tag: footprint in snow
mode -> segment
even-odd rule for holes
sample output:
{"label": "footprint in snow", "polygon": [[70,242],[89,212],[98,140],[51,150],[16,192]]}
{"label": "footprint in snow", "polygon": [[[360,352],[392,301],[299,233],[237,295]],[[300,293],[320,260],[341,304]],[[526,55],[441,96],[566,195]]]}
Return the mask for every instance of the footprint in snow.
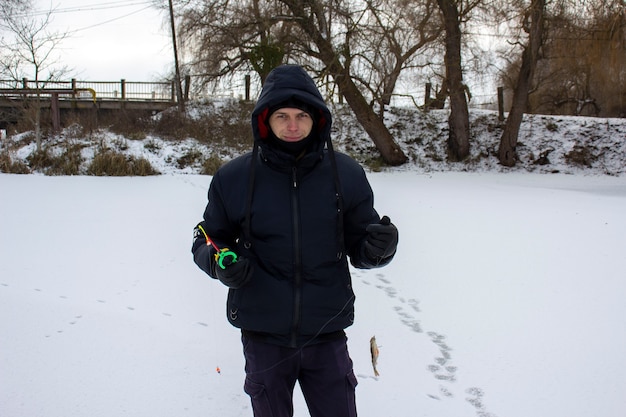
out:
{"label": "footprint in snow", "polygon": [[376,288],[383,290],[390,298],[395,298],[397,294],[397,290],[393,287],[389,285],[387,285],[391,283],[390,282],[383,274],[378,274],[377,273],[376,278],[384,284],[387,284],[385,285],[376,285]]}
{"label": "footprint in snow", "polygon": [[[456,382],[457,366],[452,362],[453,358],[451,353],[452,349],[447,343],[445,335],[433,331],[426,333],[430,339],[439,349],[439,355],[434,358],[434,363],[430,364],[427,368],[433,375],[435,379],[441,381],[438,394],[427,394],[428,397],[437,400],[455,397],[453,393],[446,385]],[[391,285],[392,281],[386,278],[384,274],[379,273],[375,276],[380,283],[375,287],[383,291],[391,298],[398,299],[402,305],[396,306],[394,308],[401,322],[416,333],[423,333],[420,321],[414,317],[414,315],[406,311],[404,306],[408,306],[412,313],[421,313],[421,311],[418,300],[412,298],[407,300],[403,297],[398,297],[398,291]],[[492,414],[487,412],[483,399],[484,394],[482,390],[474,387],[470,388],[465,392],[472,396],[466,399],[476,410],[478,417],[497,417]],[[370,285],[368,281],[362,280],[365,284]],[[358,375],[363,378],[368,377],[367,375]]]}

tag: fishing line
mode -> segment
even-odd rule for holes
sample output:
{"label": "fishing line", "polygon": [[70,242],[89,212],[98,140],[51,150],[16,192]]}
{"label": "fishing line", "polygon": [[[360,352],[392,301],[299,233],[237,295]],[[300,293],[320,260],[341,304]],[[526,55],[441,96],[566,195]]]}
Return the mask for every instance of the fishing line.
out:
{"label": "fishing line", "polygon": [[332,321],[339,317],[345,310],[355,297],[354,293],[346,302],[343,306],[340,311],[324,323],[320,328],[317,333],[308,340],[299,348],[292,354],[278,361],[274,364],[264,369],[258,371],[250,372],[250,374],[258,374],[267,372],[275,368],[281,364],[293,358],[301,353],[303,349],[312,343]]}
{"label": "fishing line", "polygon": [[[251,373],[255,374],[267,372],[275,368],[284,362],[289,360],[301,353],[303,349],[312,343],[323,331],[329,324],[340,316],[355,298],[353,293],[339,311],[322,325],[317,332],[298,349],[292,354],[284,358],[265,369]],[[219,248],[204,229],[199,223],[198,228],[201,231],[205,238],[207,245],[213,246],[216,251],[215,259],[219,266],[224,269],[229,265],[237,261],[237,257],[236,253],[227,248]],[[218,365],[215,370],[219,373],[221,372]],[[211,320],[214,320],[213,315]]]}
{"label": "fishing line", "polygon": [[[229,265],[237,261],[237,257],[236,253],[227,248],[219,248],[206,232],[201,224],[197,226],[204,236],[207,246],[212,246],[216,250],[215,259],[221,269],[225,269]],[[211,316],[211,325],[214,335],[215,333],[215,315],[212,311]],[[217,352],[216,338],[212,337],[213,353]],[[218,374],[221,374],[221,370],[218,363],[215,370]],[[211,292],[211,306],[215,305],[213,297],[214,297],[213,292]]]}
{"label": "fishing line", "polygon": [[218,354],[217,344],[216,329],[216,314],[213,308],[213,306],[219,305],[216,303],[214,291],[210,291],[210,303],[211,307],[210,318],[211,339],[212,350],[215,362],[215,371],[219,374],[221,374],[221,370],[219,365],[221,361],[220,358],[222,354]]}

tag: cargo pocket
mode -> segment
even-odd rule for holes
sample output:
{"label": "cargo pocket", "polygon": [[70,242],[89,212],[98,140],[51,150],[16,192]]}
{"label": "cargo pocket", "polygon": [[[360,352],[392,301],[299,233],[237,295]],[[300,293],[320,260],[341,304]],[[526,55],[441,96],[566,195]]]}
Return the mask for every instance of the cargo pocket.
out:
{"label": "cargo pocket", "polygon": [[266,390],[264,385],[252,381],[246,377],[244,385],[244,392],[250,396],[254,415],[256,417],[273,417],[271,406],[267,394]]}
{"label": "cargo pocket", "polygon": [[350,417],[356,417],[357,415],[356,409],[355,390],[358,382],[354,374],[353,370],[349,370],[351,371],[346,375],[346,386],[348,411],[347,414]]}

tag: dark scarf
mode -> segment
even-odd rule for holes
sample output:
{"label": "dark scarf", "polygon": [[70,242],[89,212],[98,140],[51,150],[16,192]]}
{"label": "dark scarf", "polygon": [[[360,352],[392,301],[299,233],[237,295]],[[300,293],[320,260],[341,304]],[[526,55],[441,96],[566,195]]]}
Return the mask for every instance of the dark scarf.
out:
{"label": "dark scarf", "polygon": [[296,142],[288,142],[280,139],[269,129],[267,141],[269,146],[291,155],[298,157],[311,150],[313,144],[318,136],[315,128],[313,129],[308,136],[301,140]]}

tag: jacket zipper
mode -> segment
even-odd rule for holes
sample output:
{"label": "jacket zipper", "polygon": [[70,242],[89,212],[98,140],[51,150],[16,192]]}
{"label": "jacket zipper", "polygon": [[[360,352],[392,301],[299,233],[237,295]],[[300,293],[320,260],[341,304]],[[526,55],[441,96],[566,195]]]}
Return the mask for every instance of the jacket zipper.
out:
{"label": "jacket zipper", "polygon": [[299,222],[299,206],[297,193],[298,189],[297,168],[294,164],[292,168],[292,187],[291,191],[292,205],[292,214],[294,246],[294,261],[295,265],[294,274],[294,298],[291,339],[291,347],[297,347],[297,337],[299,332],[301,309],[301,286],[302,282],[301,269],[301,250]]}

